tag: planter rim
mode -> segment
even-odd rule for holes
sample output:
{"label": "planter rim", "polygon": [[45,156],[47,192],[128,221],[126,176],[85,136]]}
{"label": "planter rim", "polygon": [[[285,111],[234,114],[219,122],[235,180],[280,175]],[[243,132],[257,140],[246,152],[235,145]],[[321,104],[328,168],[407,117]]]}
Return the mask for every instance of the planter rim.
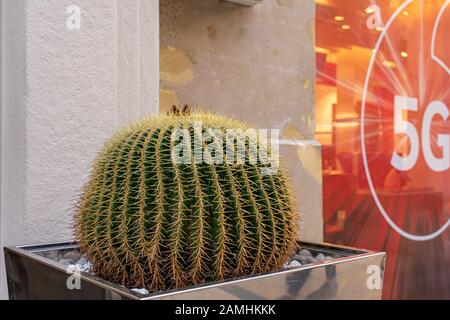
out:
{"label": "planter rim", "polygon": [[[347,246],[336,245],[327,243],[316,243],[299,241],[299,244],[302,249],[313,250],[319,250],[323,253],[328,253],[339,257],[331,260],[305,265],[283,269],[272,272],[268,272],[236,278],[231,278],[220,281],[206,283],[185,288],[156,292],[145,295],[139,293],[120,285],[110,282],[91,274],[84,272],[80,272],[80,278],[84,281],[89,282],[106,289],[111,290],[132,299],[147,300],[158,299],[179,294],[187,293],[203,289],[212,289],[227,285],[262,279],[276,275],[285,275],[303,270],[313,269],[319,267],[325,267],[328,265],[332,265],[374,257],[379,257],[383,258],[386,254],[385,252],[380,252],[364,249],[359,249]],[[57,250],[77,249],[79,245],[75,242],[68,242],[56,242],[44,244],[40,244],[5,247],[5,254],[9,251],[25,256],[30,259],[62,272],[67,272],[67,267],[55,261],[35,253]]]}

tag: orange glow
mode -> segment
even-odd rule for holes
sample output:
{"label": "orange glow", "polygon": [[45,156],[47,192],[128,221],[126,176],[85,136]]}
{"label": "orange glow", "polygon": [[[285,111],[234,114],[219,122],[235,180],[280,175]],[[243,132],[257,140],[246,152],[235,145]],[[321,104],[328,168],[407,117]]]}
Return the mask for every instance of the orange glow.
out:
{"label": "orange glow", "polygon": [[[317,132],[316,139],[322,144],[324,241],[387,252],[383,299],[450,299],[450,228],[426,241],[413,240],[407,236],[428,236],[446,226],[450,212],[450,170],[436,171],[431,168],[426,157],[443,158],[447,144],[441,139],[450,135],[450,119],[436,115],[427,128],[424,124],[425,115],[433,101],[439,101],[450,110],[449,75],[444,66],[450,66],[450,52],[446,33],[450,26],[450,6],[444,7],[447,0],[330,0],[326,2],[317,0],[316,41],[318,57],[316,95],[317,114],[316,118]],[[400,160],[405,160],[415,147],[418,151],[417,159],[411,169],[400,169],[391,162],[396,154]],[[411,98],[410,110],[400,109],[401,117],[395,117],[401,104],[397,104],[395,96]],[[383,23],[374,28],[376,7],[371,8],[376,2]],[[382,213],[380,206],[385,210],[392,223]],[[417,139],[407,135],[416,132]],[[431,153],[424,152],[427,143]],[[393,227],[392,222],[406,234]],[[424,128],[431,129],[427,136]],[[438,14],[444,12],[439,22]]]}
{"label": "orange glow", "polygon": [[316,46],[315,51],[318,53],[329,54],[330,52],[330,50],[325,48],[317,47]]}
{"label": "orange glow", "polygon": [[356,121],[351,121],[353,122],[335,122],[334,125],[337,128],[352,128],[357,127],[361,124],[360,123]]}

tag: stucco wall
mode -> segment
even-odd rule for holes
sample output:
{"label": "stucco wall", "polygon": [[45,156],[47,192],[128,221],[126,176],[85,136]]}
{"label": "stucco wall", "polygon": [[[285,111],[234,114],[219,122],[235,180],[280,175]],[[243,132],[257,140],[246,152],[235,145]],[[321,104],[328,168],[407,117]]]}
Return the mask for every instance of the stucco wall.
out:
{"label": "stucco wall", "polygon": [[[61,0],[6,0],[4,10],[5,42],[5,93],[2,109],[2,150],[1,245],[13,245],[68,240],[72,238],[71,224],[75,201],[88,176],[92,162],[103,143],[118,128],[143,115],[156,112],[159,98],[159,25],[158,0],[77,0],[76,4],[81,8],[81,29],[72,31],[66,27],[67,9],[75,1]],[[5,297],[5,284],[2,280],[2,292]]]}
{"label": "stucco wall", "polygon": [[161,111],[165,111],[173,104],[201,105],[208,110],[215,110],[249,122],[259,128],[278,129],[282,131],[282,154],[287,165],[297,194],[299,211],[302,220],[301,237],[306,240],[322,241],[322,188],[320,147],[314,142],[315,132],[315,98],[314,94],[315,74],[314,28],[315,8],[314,0],[266,0],[253,7],[245,7],[217,0],[165,0],[160,7],[161,35],[161,84],[160,103]]}

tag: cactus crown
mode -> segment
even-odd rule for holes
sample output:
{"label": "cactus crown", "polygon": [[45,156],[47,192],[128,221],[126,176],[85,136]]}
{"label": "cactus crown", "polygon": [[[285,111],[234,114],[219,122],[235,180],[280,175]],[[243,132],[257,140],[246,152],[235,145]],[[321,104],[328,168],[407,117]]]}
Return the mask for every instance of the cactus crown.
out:
{"label": "cactus crown", "polygon": [[[202,133],[215,129],[215,135],[230,129],[247,130],[247,124],[221,116],[204,113],[192,113],[186,107],[182,110],[174,109],[172,113],[142,120],[114,135],[98,156],[89,181],[84,188],[77,207],[75,234],[82,250],[92,262],[95,274],[107,280],[133,288],[144,287],[152,291],[164,290],[279,269],[292,253],[296,245],[296,215],[291,191],[283,169],[271,175],[261,175],[261,162],[235,164],[190,161],[181,163],[172,161],[176,142],[173,138],[175,130],[182,128],[185,132],[183,138],[195,152],[196,123],[202,122]],[[226,151],[226,141],[219,140],[216,152]],[[205,148],[206,140],[200,143]]]}
{"label": "cactus crown", "polygon": [[181,111],[176,105],[173,105],[171,111],[167,112],[167,115],[170,116],[170,115],[181,116],[191,115],[190,105],[185,105]]}

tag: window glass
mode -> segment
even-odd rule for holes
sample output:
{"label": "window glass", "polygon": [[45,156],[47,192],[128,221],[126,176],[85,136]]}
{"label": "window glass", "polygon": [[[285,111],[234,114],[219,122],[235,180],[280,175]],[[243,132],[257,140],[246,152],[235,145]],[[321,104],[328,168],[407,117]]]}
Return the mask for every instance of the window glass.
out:
{"label": "window glass", "polygon": [[387,252],[383,297],[387,299],[438,298],[450,298],[450,169],[450,125],[449,108],[450,104],[449,77],[450,55],[448,48],[450,24],[450,0],[440,0],[317,0],[316,41],[317,67],[316,99],[317,105],[317,139],[323,144],[323,160],[325,241]]}

